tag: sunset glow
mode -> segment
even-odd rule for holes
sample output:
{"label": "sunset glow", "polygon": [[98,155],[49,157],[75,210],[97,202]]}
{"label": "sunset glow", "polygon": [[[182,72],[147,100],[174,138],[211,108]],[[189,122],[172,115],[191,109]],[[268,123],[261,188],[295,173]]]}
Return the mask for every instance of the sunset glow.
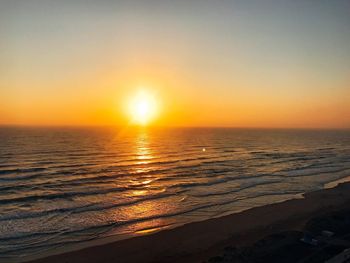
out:
{"label": "sunset glow", "polygon": [[[350,128],[350,108],[349,69],[350,63],[349,4],[339,0],[312,4],[307,1],[267,1],[225,1],[220,4],[209,1],[200,5],[192,1],[166,1],[159,5],[151,1],[102,1],[97,10],[93,1],[86,4],[61,1],[53,8],[49,2],[8,1],[0,9],[0,24],[5,26],[0,31],[0,38],[4,39],[0,86],[0,125],[32,125],[57,126],[104,125],[126,126],[130,124],[172,127],[240,127],[289,128]],[[134,95],[139,86],[145,87],[146,97]],[[161,113],[158,107],[158,98],[154,103],[153,93],[162,98]],[[127,106],[130,100],[136,100]]]}

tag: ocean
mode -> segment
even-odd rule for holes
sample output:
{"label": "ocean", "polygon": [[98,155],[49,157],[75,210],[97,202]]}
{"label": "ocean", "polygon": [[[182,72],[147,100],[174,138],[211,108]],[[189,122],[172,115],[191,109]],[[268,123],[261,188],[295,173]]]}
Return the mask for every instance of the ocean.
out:
{"label": "ocean", "polygon": [[113,236],[118,239],[142,235],[192,222],[230,214],[254,207],[300,197],[303,193],[324,188],[327,184],[350,176],[350,131],[205,128],[127,128],[59,128],[1,127],[0,132],[0,261],[7,262],[69,246]]}

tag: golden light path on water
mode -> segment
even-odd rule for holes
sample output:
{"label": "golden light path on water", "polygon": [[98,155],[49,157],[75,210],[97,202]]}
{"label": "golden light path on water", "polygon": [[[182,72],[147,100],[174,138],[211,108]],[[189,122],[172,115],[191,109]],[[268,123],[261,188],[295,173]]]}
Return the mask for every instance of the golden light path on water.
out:
{"label": "golden light path on water", "polygon": [[[135,157],[135,170],[133,174],[133,178],[127,183],[135,189],[126,193],[127,197],[132,198],[140,198],[162,193],[166,191],[166,186],[159,181],[161,175],[153,174],[146,174],[150,171],[156,168],[152,162],[159,157],[157,156],[156,147],[152,147],[148,128],[140,127],[136,131],[132,133],[134,145],[132,146]],[[174,212],[177,208],[176,202],[170,202],[166,200],[156,198],[126,207],[118,212],[118,214],[113,216],[116,218],[123,218],[123,221],[134,221],[140,219],[140,221],[130,226],[128,226],[126,231],[141,235],[151,233],[169,227],[173,221],[172,219],[158,218],[147,220],[141,220],[145,218],[159,217],[157,216],[164,213]],[[175,197],[174,199],[180,199]],[[120,234],[120,229],[118,231]]]}

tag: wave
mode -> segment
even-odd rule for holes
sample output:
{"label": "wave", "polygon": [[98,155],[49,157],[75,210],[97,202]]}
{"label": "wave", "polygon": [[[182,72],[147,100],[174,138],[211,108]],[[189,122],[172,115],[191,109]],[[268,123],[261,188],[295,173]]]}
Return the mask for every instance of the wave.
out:
{"label": "wave", "polygon": [[66,213],[75,214],[79,213],[95,211],[100,211],[120,207],[133,205],[147,201],[160,199],[173,196],[177,194],[181,194],[187,191],[183,190],[175,193],[166,193],[149,196],[121,203],[94,203],[81,206],[70,207],[64,208],[60,208],[42,211],[36,212],[29,212],[19,213],[11,215],[0,216],[0,221],[4,221],[20,219],[24,219],[41,217],[46,216],[53,214]]}
{"label": "wave", "polygon": [[299,177],[321,175],[321,174],[338,173],[343,172],[349,170],[350,170],[350,167],[330,167],[330,169],[325,169],[324,167],[321,171],[321,169],[314,168],[298,170],[292,170],[286,171],[286,173],[285,174],[281,174],[283,177],[283,175],[287,177]]}
{"label": "wave", "polygon": [[[221,178],[217,180],[213,180],[208,182],[188,183],[179,183],[171,186],[168,188],[187,188],[203,186],[211,186],[224,183],[240,180],[245,180],[257,178],[262,179],[265,177],[270,177],[273,175],[271,174],[258,174],[254,175],[243,175],[232,177],[227,177]],[[274,178],[282,177],[278,175],[274,175],[273,174]]]}
{"label": "wave", "polygon": [[17,174],[22,173],[20,174],[27,173],[38,172],[46,170],[46,168],[40,167],[37,167],[33,168],[20,168],[10,169],[0,170],[0,175],[15,174]]}
{"label": "wave", "polygon": [[244,186],[240,186],[240,187],[235,189],[222,192],[216,192],[200,194],[192,194],[192,196],[197,197],[203,197],[218,196],[222,196],[240,192],[247,189],[252,188],[263,185],[269,185],[284,182],[281,180],[275,180],[271,181],[261,182],[259,183],[247,184]]}
{"label": "wave", "polygon": [[24,203],[30,201],[46,200],[50,200],[62,198],[67,199],[74,197],[88,196],[90,195],[105,194],[115,192],[119,192],[127,190],[127,188],[120,187],[116,187],[116,188],[103,189],[90,191],[79,191],[67,192],[55,193],[38,195],[34,195],[19,197],[4,199],[0,199],[0,204],[4,204],[20,202]]}
{"label": "wave", "polygon": [[[203,164],[208,165],[212,164],[221,163],[220,161],[210,161],[193,164],[176,166],[174,167],[172,166],[164,168],[159,168],[146,171],[142,172],[130,172],[129,168],[136,167],[140,167],[140,165],[136,164],[121,166],[114,166],[104,167],[100,169],[94,170],[89,169],[87,170],[83,170],[81,169],[72,171],[71,169],[67,170],[51,171],[46,168],[41,168],[47,172],[44,174],[41,173],[37,174],[26,175],[10,177],[0,177],[0,181],[19,181],[37,178],[42,178],[40,177],[45,176],[45,180],[48,180],[49,178],[53,178],[57,181],[57,176],[66,175],[63,179],[66,181],[72,181],[76,180],[81,182],[86,181],[93,179],[100,181],[107,179],[113,179],[124,176],[136,174],[140,176],[143,175],[150,175],[159,173],[162,174],[166,172],[172,171],[194,169],[202,166]],[[193,158],[177,161],[171,161],[152,163],[142,166],[145,167],[151,167],[155,165],[161,167],[166,164],[177,163],[181,163],[191,161],[201,160],[201,158]],[[68,177],[73,177],[85,175],[93,175],[96,174],[95,177],[90,176],[86,178],[72,179],[68,179]],[[16,169],[19,171],[22,169]],[[36,184],[33,181],[32,184]],[[124,170],[120,168],[125,168]]]}

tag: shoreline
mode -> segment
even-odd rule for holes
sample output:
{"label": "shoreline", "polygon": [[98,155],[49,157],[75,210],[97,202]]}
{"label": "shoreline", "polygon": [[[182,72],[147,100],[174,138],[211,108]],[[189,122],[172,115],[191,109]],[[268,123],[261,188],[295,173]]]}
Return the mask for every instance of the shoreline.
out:
{"label": "shoreline", "polygon": [[313,217],[345,208],[350,199],[350,177],[345,178],[336,187],[318,190],[304,194],[302,199],[294,199],[253,208],[237,213],[225,216],[187,224],[175,228],[162,230],[151,234],[116,241],[111,238],[102,243],[68,252],[57,251],[58,254],[41,257],[37,259],[29,258],[23,258],[21,262],[35,263],[60,262],[73,263],[85,262],[89,263],[102,262],[201,262],[219,253],[225,246],[243,246],[248,245],[268,235],[286,230],[299,230]]}

